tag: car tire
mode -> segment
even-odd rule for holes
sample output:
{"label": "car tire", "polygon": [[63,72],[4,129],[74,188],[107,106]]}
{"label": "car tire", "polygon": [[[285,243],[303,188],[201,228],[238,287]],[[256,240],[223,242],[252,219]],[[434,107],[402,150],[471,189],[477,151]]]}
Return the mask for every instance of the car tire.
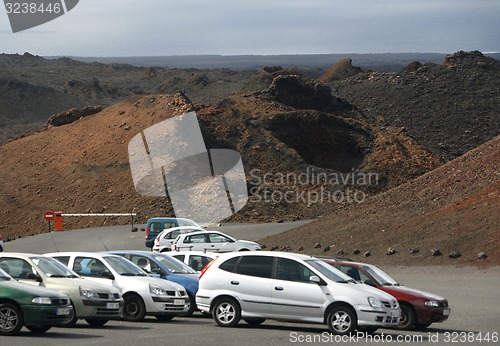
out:
{"label": "car tire", "polygon": [[0,252],[3,252],[3,248],[0,244]]}
{"label": "car tire", "polygon": [[330,309],[327,314],[326,321],[328,327],[331,332],[336,335],[348,335],[352,333],[357,327],[357,316],[354,310],[350,307],[343,305],[339,305],[341,306],[336,306]]}
{"label": "car tire", "polygon": [[91,326],[96,327],[100,327],[106,324],[109,320],[105,319],[85,319],[86,322]]}
{"label": "car tire", "polygon": [[414,327],[416,320],[416,315],[413,309],[410,305],[406,304],[400,304],[401,311],[401,315],[399,324],[395,327],[395,329],[402,330],[412,330]]}
{"label": "car tire", "polygon": [[266,319],[262,318],[244,318],[244,320],[248,325],[253,326],[258,326],[262,324]]}
{"label": "car tire", "polygon": [[31,325],[25,327],[33,333],[40,334],[44,333],[52,328],[52,326],[50,325]]}
{"label": "car tire", "polygon": [[233,327],[237,325],[241,317],[241,309],[237,301],[232,298],[225,297],[216,301],[213,307],[213,316],[214,320],[219,326],[224,327]]}
{"label": "car tire", "polygon": [[57,324],[57,327],[70,328],[76,327],[75,326],[78,320],[76,313],[76,310],[73,303],[71,303],[71,305],[73,308],[73,317],[69,322],[62,324]]}
{"label": "car tire", "polygon": [[157,315],[155,316],[157,320],[164,322],[166,322],[171,320],[176,316],[172,314],[173,315]]}
{"label": "car tire", "polygon": [[9,303],[2,303],[0,306],[0,335],[9,336],[17,335],[21,329],[24,323],[23,315],[20,309],[16,305]]}
{"label": "car tire", "polygon": [[189,293],[189,309],[185,312],[178,315],[184,317],[188,317],[192,316],[192,315],[197,308],[196,303],[194,297],[192,297]]}
{"label": "car tire", "polygon": [[128,321],[133,322],[138,322],[143,320],[146,314],[145,304],[140,296],[136,295],[129,295],[124,298],[123,318]]}

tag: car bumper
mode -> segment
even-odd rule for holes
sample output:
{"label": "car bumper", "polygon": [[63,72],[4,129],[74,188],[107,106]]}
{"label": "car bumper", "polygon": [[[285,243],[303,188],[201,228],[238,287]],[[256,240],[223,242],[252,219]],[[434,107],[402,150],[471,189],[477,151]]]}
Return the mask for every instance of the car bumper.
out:
{"label": "car bumper", "polygon": [[22,306],[21,308],[23,313],[25,325],[55,325],[64,324],[69,322],[73,319],[74,311],[72,306],[34,306],[31,305],[27,306]]}
{"label": "car bumper", "polygon": [[370,326],[389,327],[393,327],[399,324],[401,312],[399,308],[395,309],[379,309],[368,306],[362,306],[355,309],[358,316],[358,324],[362,326]]}
{"label": "car bumper", "polygon": [[87,300],[82,300],[82,307],[77,308],[77,317],[80,318],[105,319],[119,319],[122,317],[123,305],[124,305],[123,300],[95,300],[89,299]]}
{"label": "car bumper", "polygon": [[429,323],[442,322],[447,320],[452,310],[448,307],[416,307],[418,323]]}
{"label": "car bumper", "polygon": [[151,315],[172,314],[182,314],[188,311],[189,307],[189,298],[186,294],[186,296],[180,297],[151,296],[148,300],[146,304],[147,314]]}

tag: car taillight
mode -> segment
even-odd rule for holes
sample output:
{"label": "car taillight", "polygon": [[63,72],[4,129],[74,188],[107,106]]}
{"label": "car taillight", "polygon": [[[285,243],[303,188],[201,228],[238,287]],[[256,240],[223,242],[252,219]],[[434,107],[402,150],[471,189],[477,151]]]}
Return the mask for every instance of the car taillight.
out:
{"label": "car taillight", "polygon": [[211,261],[210,261],[202,270],[199,276],[199,279],[201,279],[204,274],[214,262],[215,260],[215,259]]}
{"label": "car taillight", "polygon": [[147,226],[145,229],[145,240],[149,240],[148,239],[149,230]]}

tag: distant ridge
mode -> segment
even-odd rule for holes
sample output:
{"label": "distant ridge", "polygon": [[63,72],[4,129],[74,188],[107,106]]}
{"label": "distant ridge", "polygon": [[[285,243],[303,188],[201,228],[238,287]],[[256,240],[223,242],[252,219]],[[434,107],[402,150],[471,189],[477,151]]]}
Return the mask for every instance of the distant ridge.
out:
{"label": "distant ridge", "polygon": [[[86,62],[96,62],[108,64],[113,63],[120,63],[146,67],[194,68],[205,69],[225,68],[234,69],[257,69],[267,66],[273,66],[327,69],[335,63],[347,58],[351,58],[353,64],[367,70],[394,72],[401,70],[412,61],[441,63],[447,54],[441,53],[385,53],[383,54],[308,54],[286,55],[235,55],[231,56],[213,55],[167,56],[146,56],[124,57],[85,57],[69,56],[69,58]],[[47,59],[61,58],[59,56],[48,56]]]}

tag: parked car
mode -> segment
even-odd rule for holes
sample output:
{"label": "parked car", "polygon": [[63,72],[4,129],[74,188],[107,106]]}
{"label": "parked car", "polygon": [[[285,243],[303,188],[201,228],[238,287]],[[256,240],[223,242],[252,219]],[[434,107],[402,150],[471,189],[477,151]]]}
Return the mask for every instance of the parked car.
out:
{"label": "parked car", "polygon": [[36,286],[41,286],[61,292],[69,296],[74,309],[74,317],[66,326],[72,326],[76,323],[78,319],[85,319],[87,323],[93,326],[101,326],[107,323],[111,319],[120,319],[122,315],[123,304],[123,300],[120,293],[116,288],[103,285],[83,279],[77,274],[69,269],[59,262],[50,257],[36,254],[14,253],[4,252],[0,254],[0,266],[18,281]]}
{"label": "parked car", "polygon": [[398,301],[402,311],[399,325],[395,328],[405,330],[426,328],[431,324],[435,322],[442,322],[448,319],[450,312],[450,308],[446,299],[437,295],[403,286],[381,269],[373,265],[355,262],[341,262],[325,259],[324,261],[345,273],[357,281],[370,285],[394,296]]}
{"label": "parked car", "polygon": [[162,321],[167,321],[187,311],[189,307],[189,298],[185,290],[181,285],[158,278],[151,277],[142,269],[130,261],[121,256],[103,253],[81,252],[61,252],[46,254],[57,259],[90,281],[97,282],[118,288],[122,293],[124,301],[123,316],[125,320],[134,322],[143,320],[146,315],[151,315]]}
{"label": "parked car", "polygon": [[200,273],[205,266],[207,265],[218,256],[217,254],[208,252],[200,251],[172,251],[170,252],[163,252],[162,255],[173,257],[183,262],[193,269]]}
{"label": "parked car", "polygon": [[157,253],[146,251],[121,250],[106,252],[122,256],[131,261],[151,275],[156,275],[161,278],[167,280],[180,284],[185,288],[189,297],[189,308],[183,316],[191,316],[196,309],[195,296],[198,289],[199,277],[198,272],[179,260],[173,257],[165,255],[161,253]]}
{"label": "parked car", "polygon": [[23,325],[29,330],[36,333],[42,333],[48,331],[53,325],[69,323],[73,318],[74,312],[68,296],[57,291],[18,282],[11,277],[8,273],[0,268],[0,335],[7,336],[18,335]]}
{"label": "parked car", "polygon": [[200,282],[196,300],[199,309],[203,312],[212,314],[215,321],[220,327],[234,327],[242,317],[250,325],[259,325],[267,319],[301,322],[326,323],[331,333],[341,335],[351,334],[355,329],[365,332],[373,332],[379,327],[389,327],[398,325],[400,315],[399,304],[393,296],[369,286],[357,283],[346,275],[330,266],[321,260],[313,257],[294,253],[260,251],[258,252],[237,252],[222,254],[202,271],[200,278]]}
{"label": "parked car", "polygon": [[182,226],[201,227],[195,221],[188,219],[183,218],[167,217],[157,217],[148,219],[145,230],[145,244],[147,248],[152,248],[155,239],[159,233],[166,229]]}
{"label": "parked car", "polygon": [[4,250],[4,246],[5,246],[3,237],[4,236],[0,235],[0,252],[3,252]]}
{"label": "parked car", "polygon": [[175,239],[181,234],[196,232],[201,231],[207,231],[201,227],[191,226],[180,226],[178,227],[166,229],[159,233],[155,239],[153,244],[152,251],[156,251],[160,252],[171,251],[171,247]]}
{"label": "parked car", "polygon": [[223,252],[244,251],[261,250],[261,246],[255,242],[243,240],[238,240],[228,235],[218,231],[199,231],[196,232],[181,234],[174,240],[172,247],[172,251],[179,251],[183,250],[198,251]]}

